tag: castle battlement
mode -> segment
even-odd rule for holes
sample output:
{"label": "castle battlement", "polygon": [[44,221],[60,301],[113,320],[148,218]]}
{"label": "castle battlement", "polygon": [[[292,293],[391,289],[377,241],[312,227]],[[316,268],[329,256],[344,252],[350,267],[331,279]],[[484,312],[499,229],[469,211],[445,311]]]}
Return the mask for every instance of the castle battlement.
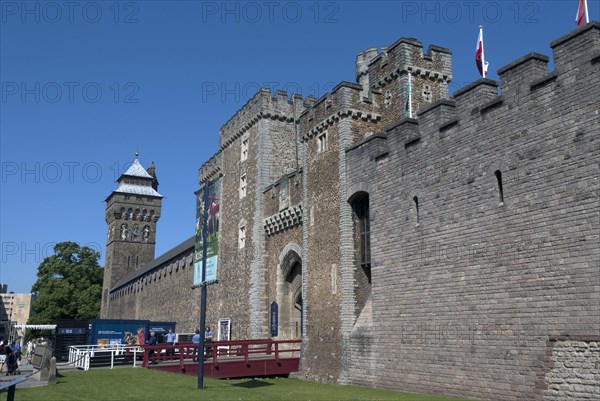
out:
{"label": "castle battlement", "polygon": [[450,50],[439,46],[430,45],[426,53],[423,52],[423,44],[419,41],[413,38],[401,38],[393,44],[386,48],[370,61],[368,69],[370,88],[377,89],[383,88],[390,82],[395,79],[400,75],[408,72],[425,77],[432,80],[442,82],[448,84],[452,79],[452,66],[451,54]]}
{"label": "castle battlement", "polygon": [[[500,80],[501,93],[504,98],[515,96],[523,96],[529,92],[529,88],[527,84],[543,78],[548,75],[548,65],[549,57],[538,53],[530,53],[497,70]],[[524,87],[523,82],[523,78],[528,82]]]}
{"label": "castle battlement", "polygon": [[363,89],[361,85],[343,81],[334,87],[331,92],[324,95],[308,108],[300,115],[300,124],[302,136],[302,141],[306,141],[321,132],[341,118],[346,117],[359,118],[367,121],[376,121],[380,120],[381,116],[378,110],[374,105],[375,102],[364,101],[361,95]]}
{"label": "castle battlement", "polygon": [[[573,73],[579,74],[581,80],[586,80],[588,85],[593,85],[596,80],[582,71],[591,64],[597,64],[600,54],[600,22],[591,22],[585,26],[552,42],[555,56],[562,57],[562,61],[569,60],[568,69],[555,62],[556,70],[548,73],[549,57],[538,53],[530,53],[497,70],[501,82],[488,79],[480,79],[456,91],[451,99],[436,102],[422,110],[418,114],[420,130],[426,131],[431,134],[440,133],[457,125],[468,126],[474,119],[483,118],[494,109],[502,107],[505,111],[515,109],[514,115],[520,107],[536,101],[547,94],[550,89],[541,90],[546,87],[560,87],[562,81],[571,82]],[[576,46],[567,46],[571,42],[575,42]]]}
{"label": "castle battlement", "polygon": [[217,176],[222,170],[222,164],[223,162],[222,157],[222,153],[223,152],[219,151],[212,156],[199,168],[198,173],[198,181],[200,185],[206,180],[210,180]]}
{"label": "castle battlement", "polygon": [[[549,104],[550,110],[557,112],[553,108],[562,107],[565,112],[574,112],[570,107],[577,96],[577,91],[589,87],[600,88],[600,80],[597,66],[600,60],[600,23],[594,21],[552,42],[555,57],[559,58],[558,65],[555,58],[556,71],[548,72],[549,57],[538,53],[530,53],[498,69],[499,82],[489,79],[480,79],[456,91],[452,98],[439,100],[424,108],[418,112],[418,119],[404,119],[386,128],[380,138],[385,138],[384,142],[391,141],[398,145],[402,143],[405,151],[419,143],[415,148],[433,146],[445,136],[454,137],[459,134],[462,142],[465,137],[472,138],[467,141],[476,145],[477,141],[488,140],[483,134],[503,127],[510,131],[510,125],[526,120],[532,128],[537,124],[543,124],[548,116],[538,110],[543,109],[543,104]],[[354,145],[347,148],[347,152],[351,153],[368,148],[371,141],[363,140],[358,147]],[[599,104],[597,100],[589,99],[590,105],[594,103]],[[377,141],[377,146],[381,147],[381,141]],[[580,78],[575,80],[572,75],[576,75]],[[371,64],[376,65],[376,59]]]}
{"label": "castle battlement", "polygon": [[269,88],[260,88],[262,89],[228,120],[220,129],[220,150],[224,149],[232,143],[245,132],[263,118],[288,122],[293,123],[294,108],[293,104],[296,104],[297,115],[304,109],[304,102],[301,95],[295,94],[290,99],[286,91],[279,90],[272,96]]}
{"label": "castle battlement", "polygon": [[591,21],[591,22],[551,42],[550,46],[553,50],[554,67],[557,72],[566,74],[570,72],[576,73],[573,66],[581,63],[582,59],[592,59],[600,56],[600,25],[600,21]]}

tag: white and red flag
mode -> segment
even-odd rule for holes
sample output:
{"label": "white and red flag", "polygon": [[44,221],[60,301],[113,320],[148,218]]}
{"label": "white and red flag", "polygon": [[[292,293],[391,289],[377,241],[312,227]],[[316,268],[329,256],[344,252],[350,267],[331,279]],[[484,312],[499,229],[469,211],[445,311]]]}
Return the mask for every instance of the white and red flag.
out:
{"label": "white and red flag", "polygon": [[484,51],[483,36],[483,26],[480,26],[479,36],[478,38],[476,50],[476,64],[480,74],[485,78],[488,70],[489,63],[485,61]]}
{"label": "white and red flag", "polygon": [[589,22],[588,9],[587,4],[587,0],[579,0],[579,4],[576,17],[576,22],[579,28],[580,27]]}

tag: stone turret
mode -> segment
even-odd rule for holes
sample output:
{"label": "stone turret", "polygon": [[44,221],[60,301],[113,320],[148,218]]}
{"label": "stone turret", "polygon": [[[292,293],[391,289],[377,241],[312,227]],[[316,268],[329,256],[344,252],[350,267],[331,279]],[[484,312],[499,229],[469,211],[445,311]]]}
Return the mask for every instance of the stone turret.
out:
{"label": "stone turret", "polygon": [[159,182],[158,181],[155,170],[155,166],[154,161],[152,161],[150,166],[147,169],[148,174],[150,174],[153,178],[152,184],[152,188],[156,191],[157,191]]}
{"label": "stone turret", "polygon": [[106,318],[111,318],[109,306],[109,292],[118,281],[130,273],[154,259],[156,236],[156,224],[160,217],[161,209],[162,195],[157,192],[158,184],[156,177],[154,162],[149,168],[150,172],[143,168],[138,159],[137,151],[136,158],[127,171],[119,177],[117,187],[106,199],[106,210],[105,219],[108,226],[101,317]]}
{"label": "stone turret", "polygon": [[377,48],[373,47],[361,52],[357,55],[356,62],[356,80],[363,88],[362,97],[369,97],[369,89],[370,85],[369,78],[369,69],[368,67],[370,63],[378,54]]}

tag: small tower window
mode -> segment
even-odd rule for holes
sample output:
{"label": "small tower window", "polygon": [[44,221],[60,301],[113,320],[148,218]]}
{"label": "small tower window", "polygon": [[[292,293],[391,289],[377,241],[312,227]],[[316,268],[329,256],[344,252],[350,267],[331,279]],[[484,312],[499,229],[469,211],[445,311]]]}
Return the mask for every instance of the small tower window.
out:
{"label": "small tower window", "polygon": [[247,177],[245,174],[240,177],[240,181],[239,194],[240,198],[244,198],[246,196],[247,192]]}
{"label": "small tower window", "polygon": [[499,194],[499,200],[500,204],[503,204],[504,202],[503,183],[502,182],[502,175],[500,171],[501,170],[496,170],[494,173],[496,177],[497,181],[498,188]]}
{"label": "small tower window", "polygon": [[324,132],[318,136],[318,152],[320,153],[326,151],[328,148],[328,143],[327,132]]}
{"label": "small tower window", "polygon": [[429,85],[425,85],[423,91],[423,99],[428,103],[432,101],[432,93],[431,89]]}
{"label": "small tower window", "polygon": [[240,158],[242,162],[248,159],[248,146],[249,140],[250,139],[246,138],[242,140],[241,147],[241,154]]}
{"label": "small tower window", "polygon": [[391,105],[392,99],[392,95],[390,91],[387,91],[385,95],[384,101],[384,105],[387,107]]}
{"label": "small tower window", "polygon": [[415,208],[416,218],[416,223],[418,226],[420,222],[419,209],[419,201],[417,196],[414,196],[413,199]]}
{"label": "small tower window", "polygon": [[241,249],[245,247],[246,231],[246,230],[245,226],[240,226],[239,229],[239,238],[238,236],[239,244],[239,248]]}

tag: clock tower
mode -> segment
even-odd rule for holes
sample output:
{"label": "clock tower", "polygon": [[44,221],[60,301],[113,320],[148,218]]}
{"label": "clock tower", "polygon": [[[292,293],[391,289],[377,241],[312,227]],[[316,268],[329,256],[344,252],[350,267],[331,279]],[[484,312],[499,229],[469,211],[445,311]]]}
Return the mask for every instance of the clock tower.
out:
{"label": "clock tower", "polygon": [[111,318],[109,298],[110,290],[120,281],[136,270],[154,259],[156,238],[156,226],[161,214],[162,195],[157,192],[158,183],[153,162],[147,170],[139,163],[137,151],[135,160],[126,172],[120,176],[117,182],[117,187],[106,199],[106,210],[105,219],[108,226],[101,311],[101,318]]}

